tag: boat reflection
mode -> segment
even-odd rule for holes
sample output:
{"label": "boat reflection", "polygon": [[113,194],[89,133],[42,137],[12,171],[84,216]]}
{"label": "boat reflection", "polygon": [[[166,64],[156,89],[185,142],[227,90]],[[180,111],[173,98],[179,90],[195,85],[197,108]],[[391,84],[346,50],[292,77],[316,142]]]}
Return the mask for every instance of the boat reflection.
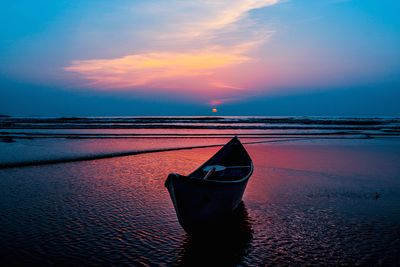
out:
{"label": "boat reflection", "polygon": [[240,264],[245,256],[247,255],[253,235],[253,231],[250,218],[243,202],[242,201],[229,223],[222,228],[214,229],[215,230],[208,229],[195,235],[187,235],[182,245],[180,254],[175,265],[178,266],[236,266]]}

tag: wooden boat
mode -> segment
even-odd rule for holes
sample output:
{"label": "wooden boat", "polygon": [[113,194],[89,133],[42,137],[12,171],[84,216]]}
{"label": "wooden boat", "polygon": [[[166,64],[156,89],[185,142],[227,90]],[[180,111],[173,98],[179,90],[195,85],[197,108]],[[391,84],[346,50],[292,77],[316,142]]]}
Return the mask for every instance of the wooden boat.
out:
{"label": "wooden boat", "polygon": [[165,182],[174,206],[179,222],[186,232],[191,233],[197,232],[212,227],[225,224],[240,203],[248,181],[253,171],[253,164],[251,159],[247,152],[237,137],[234,137],[212,157],[206,162],[192,173],[187,176],[171,173]]}

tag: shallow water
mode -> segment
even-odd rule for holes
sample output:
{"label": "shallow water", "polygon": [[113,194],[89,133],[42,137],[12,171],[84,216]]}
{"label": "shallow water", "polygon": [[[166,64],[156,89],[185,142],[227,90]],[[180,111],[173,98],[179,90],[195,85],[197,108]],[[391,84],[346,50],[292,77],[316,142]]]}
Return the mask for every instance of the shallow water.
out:
{"label": "shallow water", "polygon": [[84,265],[185,266],[196,264],[226,266],[300,265],[304,264],[325,265],[376,265],[395,266],[399,262],[400,234],[400,143],[396,141],[359,140],[334,142],[322,141],[280,144],[250,145],[246,146],[254,161],[255,171],[249,182],[244,198],[244,206],[236,228],[231,232],[199,238],[188,237],[178,224],[173,207],[163,183],[169,172],[189,173],[214,153],[218,148],[199,149],[159,153],[90,161],[0,170],[0,238],[1,242],[0,259],[4,265],[30,265],[39,263],[43,265]]}
{"label": "shallow water", "polygon": [[234,135],[239,136],[243,142],[288,139],[357,139],[378,138],[383,139],[400,137],[400,118],[391,117],[373,118],[327,117],[268,117],[262,116],[248,117],[244,116],[230,117],[193,117],[81,117],[77,118],[15,117],[0,117],[0,168],[41,164],[52,162],[61,162],[103,157],[111,157],[116,155],[154,150],[222,144],[226,143]]}

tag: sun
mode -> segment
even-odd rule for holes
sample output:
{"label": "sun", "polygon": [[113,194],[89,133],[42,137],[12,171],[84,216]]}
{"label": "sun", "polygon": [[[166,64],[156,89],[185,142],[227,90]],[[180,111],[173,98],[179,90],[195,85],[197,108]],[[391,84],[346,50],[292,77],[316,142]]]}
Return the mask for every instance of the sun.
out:
{"label": "sun", "polygon": [[215,113],[217,113],[218,109],[217,111],[217,108],[213,107],[215,108],[212,108],[212,112]]}

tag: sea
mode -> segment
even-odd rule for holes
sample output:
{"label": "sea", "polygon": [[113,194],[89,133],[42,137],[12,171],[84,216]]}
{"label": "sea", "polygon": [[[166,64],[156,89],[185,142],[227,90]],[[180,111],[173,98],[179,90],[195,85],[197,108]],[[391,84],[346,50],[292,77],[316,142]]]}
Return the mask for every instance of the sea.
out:
{"label": "sea", "polygon": [[218,116],[164,117],[16,117],[2,116],[0,120],[0,167],[36,165],[54,162],[64,162],[78,160],[100,158],[166,150],[221,145],[233,136],[238,136],[243,142],[291,142],[322,139],[329,140],[340,139],[397,138],[400,134],[400,118],[394,117],[372,117],[368,118],[346,117],[296,117],[228,116],[222,117]]}

